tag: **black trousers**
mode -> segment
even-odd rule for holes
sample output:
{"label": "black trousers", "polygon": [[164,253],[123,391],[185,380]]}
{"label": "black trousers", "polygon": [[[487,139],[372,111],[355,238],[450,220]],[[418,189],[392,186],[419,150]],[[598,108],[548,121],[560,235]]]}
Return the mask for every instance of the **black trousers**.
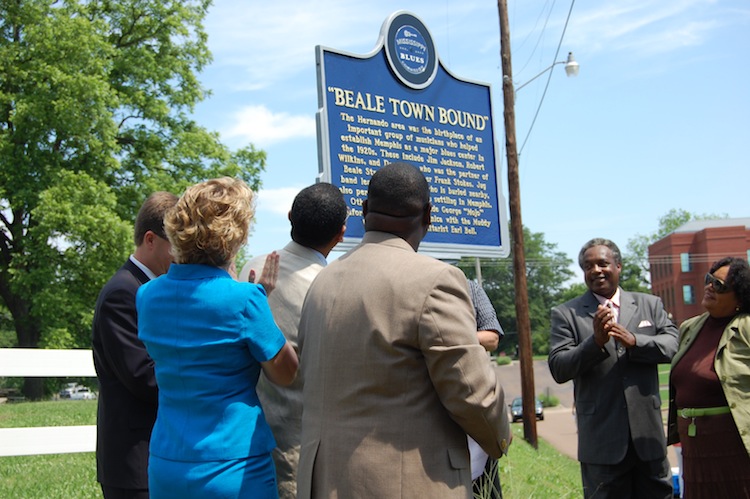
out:
{"label": "black trousers", "polygon": [[149,499],[149,489],[125,489],[101,485],[103,495],[105,499]]}
{"label": "black trousers", "polygon": [[643,461],[638,457],[631,439],[625,458],[621,462],[614,465],[603,465],[581,462],[581,469],[584,495],[585,499],[637,499],[641,498],[664,499],[670,499],[673,493],[671,472],[668,457],[651,461]]}

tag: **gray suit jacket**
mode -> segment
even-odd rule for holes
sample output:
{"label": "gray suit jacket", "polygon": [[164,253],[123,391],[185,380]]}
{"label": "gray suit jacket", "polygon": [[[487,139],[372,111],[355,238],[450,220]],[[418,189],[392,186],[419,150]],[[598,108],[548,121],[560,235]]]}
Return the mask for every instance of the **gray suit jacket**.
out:
{"label": "gray suit jacket", "polygon": [[678,330],[668,317],[659,298],[651,295],[621,291],[619,323],[636,336],[636,347],[618,352],[611,338],[602,351],[595,343],[593,336],[593,317],[599,303],[590,291],[552,310],[549,362],[551,373],[559,384],[573,379],[578,429],[578,458],[580,462],[611,465],[621,462],[628,448],[631,437],[640,460],[646,461],[665,458],[666,454],[665,434],[662,419],[657,364],[669,362],[676,352],[678,343]]}
{"label": "gray suit jacket", "polygon": [[424,255],[417,254],[404,240],[388,233],[367,231],[360,245],[321,271],[307,294],[300,323],[301,371],[305,379],[301,453],[298,474],[298,497],[384,498],[403,497],[471,497],[471,478],[466,433],[470,435],[494,458],[505,452],[509,441],[509,427],[503,392],[486,354],[477,339],[473,308],[469,299],[466,279],[461,270]]}

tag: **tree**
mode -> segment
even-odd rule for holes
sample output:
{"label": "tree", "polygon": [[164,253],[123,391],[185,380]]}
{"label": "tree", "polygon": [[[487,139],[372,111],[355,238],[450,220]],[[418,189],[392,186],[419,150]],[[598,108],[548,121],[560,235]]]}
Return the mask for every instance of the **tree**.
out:
{"label": "tree", "polygon": [[652,293],[647,283],[644,283],[641,271],[641,267],[637,265],[637,263],[631,259],[623,257],[622,265],[619,282],[620,287],[627,291],[633,292]]}
{"label": "tree", "polygon": [[657,230],[649,235],[638,234],[627,242],[627,252],[623,257],[623,275],[627,267],[626,283],[631,287],[622,287],[631,291],[637,291],[650,288],[650,281],[649,277],[650,267],[648,256],[648,246],[661,239],[689,221],[719,219],[727,218],[727,215],[705,214],[697,215],[681,209],[672,209],[659,219]]}
{"label": "tree", "polygon": [[578,297],[588,291],[587,285],[583,282],[576,282],[571,284],[566,288],[561,291],[559,298],[559,303],[561,304],[571,300]]}
{"label": "tree", "polygon": [[[572,262],[564,253],[556,250],[558,245],[545,241],[543,233],[533,233],[524,227],[524,246],[527,268],[527,281],[530,322],[535,353],[543,354],[548,347],[550,323],[550,311],[553,306],[557,305],[565,282],[572,277],[573,273],[569,268]],[[481,259],[481,265],[483,286],[495,308],[501,325],[508,336],[512,337],[517,331],[517,325],[515,313],[515,293],[512,260],[511,254],[507,259]],[[473,258],[464,258],[458,263],[469,279],[477,278]],[[507,352],[515,351],[515,346],[503,341],[500,348]]]}
{"label": "tree", "polygon": [[[195,105],[207,95],[195,76],[210,60],[203,23],[210,0],[73,0],[62,1],[20,0],[0,2],[0,297],[16,332],[17,346],[88,347],[92,312],[98,290],[132,250],[132,221],[141,202],[155,189],[180,193],[188,185],[208,178],[226,175],[241,177],[257,190],[260,172],[265,168],[265,154],[249,146],[233,153],[221,144],[216,133],[205,130],[188,117]],[[42,379],[26,379],[23,393],[32,400],[42,397]]]}

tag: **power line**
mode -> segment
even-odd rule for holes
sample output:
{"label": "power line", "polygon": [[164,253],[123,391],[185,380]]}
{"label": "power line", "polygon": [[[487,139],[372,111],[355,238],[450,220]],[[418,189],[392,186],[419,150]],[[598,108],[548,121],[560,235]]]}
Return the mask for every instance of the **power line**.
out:
{"label": "power line", "polygon": [[540,12],[535,24],[532,29],[526,37],[517,47],[521,50],[531,38],[531,34],[536,30],[541,18],[545,14],[545,10],[549,5],[549,10],[547,10],[542,27],[539,31],[539,34],[528,58],[523,64],[517,74],[521,74],[528,66],[531,62],[534,55],[536,53],[540,46],[544,37],[546,30],[556,2],[553,0],[550,6],[548,1],[547,4]]}
{"label": "power line", "polygon": [[[689,253],[689,259],[690,263],[712,263],[728,255],[725,253],[710,254],[712,253]],[[679,255],[656,255],[654,256],[649,256],[648,259],[649,263],[658,264],[674,264],[682,262],[682,257]]]}
{"label": "power line", "polygon": [[[554,259],[546,258],[535,259],[526,259],[526,267],[566,267],[571,262],[562,262]],[[496,259],[491,260],[481,260],[481,264],[482,268],[487,268],[512,267],[512,262],[508,259]],[[466,263],[464,266],[468,267],[470,263]]]}
{"label": "power line", "polygon": [[[540,112],[541,107],[549,87],[553,72],[554,71],[550,71],[547,80],[543,93],[535,113],[534,117],[524,140],[519,151],[519,157],[523,152],[525,145],[528,140],[535,123]],[[572,12],[576,0],[572,0],[571,4],[555,54],[553,61],[553,63],[558,60],[559,53]]]}

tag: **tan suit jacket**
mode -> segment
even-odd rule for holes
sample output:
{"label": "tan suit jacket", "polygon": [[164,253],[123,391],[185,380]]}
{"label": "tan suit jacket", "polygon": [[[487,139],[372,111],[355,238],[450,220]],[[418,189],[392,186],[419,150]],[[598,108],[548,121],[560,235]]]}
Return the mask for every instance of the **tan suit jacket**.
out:
{"label": "tan suit jacket", "polygon": [[495,459],[506,451],[510,436],[503,390],[476,335],[476,326],[465,275],[458,269],[415,251],[402,239],[387,233],[367,231],[361,244],[322,271],[311,286],[304,304],[300,324],[301,372],[305,379],[301,453],[298,474],[298,497],[383,498],[429,498],[471,497],[470,465],[466,434],[474,438]]}

